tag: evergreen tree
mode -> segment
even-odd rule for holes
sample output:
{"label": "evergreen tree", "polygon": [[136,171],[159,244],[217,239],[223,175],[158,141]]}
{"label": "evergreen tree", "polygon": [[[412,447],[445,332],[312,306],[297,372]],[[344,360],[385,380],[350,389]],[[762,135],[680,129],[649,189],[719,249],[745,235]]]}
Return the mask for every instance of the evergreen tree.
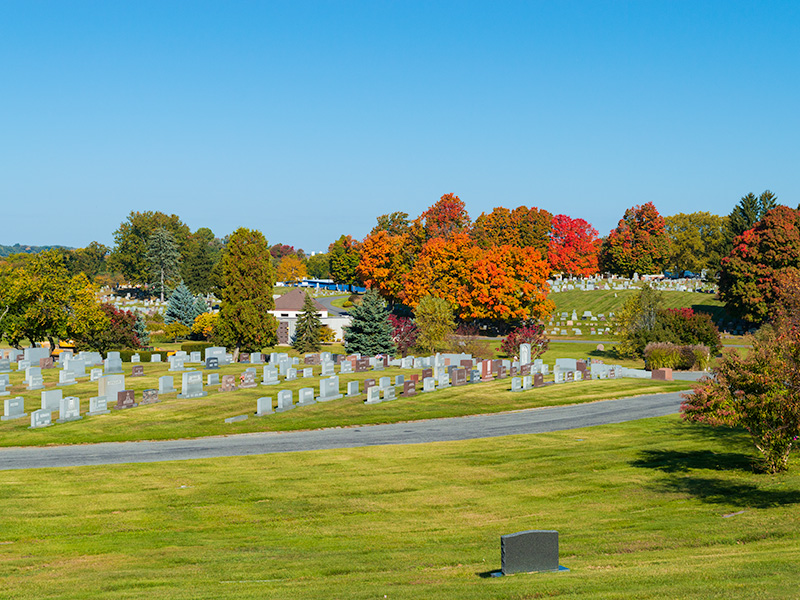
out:
{"label": "evergreen tree", "polygon": [[170,324],[174,322],[179,322],[189,328],[193,325],[196,314],[194,297],[186,286],[182,281],[170,296],[166,310],[164,320],[166,324]]}
{"label": "evergreen tree", "polygon": [[205,298],[201,296],[196,296],[194,303],[195,314],[195,318],[200,315],[204,313],[209,311],[208,304]]}
{"label": "evergreen tree", "polygon": [[172,233],[164,227],[159,227],[153,231],[149,238],[146,259],[150,267],[150,273],[160,294],[161,301],[164,302],[165,283],[178,274],[181,257],[178,246]]}
{"label": "evergreen tree", "polygon": [[221,262],[225,286],[221,289],[222,305],[215,330],[215,336],[218,343],[234,349],[234,358],[237,359],[240,350],[255,352],[276,343],[277,320],[268,312],[274,308],[273,289],[274,279],[267,241],[260,231],[239,228],[230,237]]}
{"label": "evergreen tree", "polygon": [[378,354],[384,354],[389,355],[395,353],[395,344],[392,337],[393,328],[388,318],[388,312],[384,302],[374,289],[369,289],[363,298],[361,304],[351,311],[352,320],[350,326],[346,328],[344,341],[347,352],[371,356]]}
{"label": "evergreen tree", "polygon": [[300,353],[317,352],[321,349],[321,321],[310,295],[306,292],[303,308],[296,325],[295,336],[292,347]]}
{"label": "evergreen tree", "polygon": [[771,191],[766,190],[757,198],[752,192],[743,197],[730,214],[728,223],[729,235],[731,241],[737,236],[741,235],[745,231],[754,227],[756,223],[762,220],[766,214],[777,206],[777,198]]}
{"label": "evergreen tree", "polygon": [[142,313],[137,313],[137,317],[134,326],[134,332],[136,336],[139,341],[141,347],[145,347],[149,346],[150,340],[150,335],[146,327],[145,319]]}
{"label": "evergreen tree", "polygon": [[205,240],[201,239],[192,242],[186,259],[181,270],[184,281],[192,293],[197,294],[206,294],[210,292],[213,284],[212,275],[215,263],[214,262],[211,249]]}

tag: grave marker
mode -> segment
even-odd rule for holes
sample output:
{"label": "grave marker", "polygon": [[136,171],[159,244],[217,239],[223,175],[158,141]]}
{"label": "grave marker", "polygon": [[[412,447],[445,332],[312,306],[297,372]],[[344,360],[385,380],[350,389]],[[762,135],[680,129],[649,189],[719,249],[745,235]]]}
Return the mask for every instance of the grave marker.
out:
{"label": "grave marker", "polygon": [[542,571],[558,571],[558,532],[550,530],[529,530],[501,536],[501,570],[504,575]]}
{"label": "grave marker", "polygon": [[24,411],[24,399],[21,395],[17,397],[13,398],[4,399],[4,415],[0,419],[3,421],[11,420],[28,416]]}
{"label": "grave marker", "polygon": [[72,396],[61,398],[59,405],[59,418],[56,422],[61,423],[83,419],[80,415],[80,402],[78,397]]}
{"label": "grave marker", "polygon": [[135,394],[133,390],[122,390],[117,393],[117,400],[116,404],[114,408],[119,410],[131,408],[138,406],[135,401]]}
{"label": "grave marker", "polygon": [[142,393],[142,399],[139,405],[143,405],[157,403],[159,402],[158,389],[145,389]]}

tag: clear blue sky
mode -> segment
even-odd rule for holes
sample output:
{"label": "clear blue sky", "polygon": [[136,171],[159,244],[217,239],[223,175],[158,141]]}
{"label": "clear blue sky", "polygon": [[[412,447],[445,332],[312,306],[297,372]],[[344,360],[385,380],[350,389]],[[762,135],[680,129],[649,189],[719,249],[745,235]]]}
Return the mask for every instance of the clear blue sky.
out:
{"label": "clear blue sky", "polygon": [[0,243],[59,244],[80,247],[94,240],[112,245],[114,230],[132,209],[177,213],[193,230],[204,225],[222,237],[241,225],[262,230],[269,240],[320,251],[341,234],[366,236],[378,215],[397,210],[416,216],[445,193],[458,193],[473,218],[494,207],[528,205],[587,219],[605,236],[629,206],[652,200],[663,215],[703,210],[726,215],[743,194],[770,189],[792,208],[800,202],[800,2],[614,2],[327,1],[323,2],[75,1],[6,0],[0,4]]}

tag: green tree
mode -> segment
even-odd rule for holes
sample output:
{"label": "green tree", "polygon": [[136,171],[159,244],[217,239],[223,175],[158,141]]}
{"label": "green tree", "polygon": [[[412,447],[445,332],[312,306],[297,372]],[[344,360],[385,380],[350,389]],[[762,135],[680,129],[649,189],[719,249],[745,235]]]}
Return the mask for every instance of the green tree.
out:
{"label": "green tree", "polygon": [[455,330],[455,325],[452,306],[445,300],[431,295],[427,295],[421,299],[414,311],[415,319],[419,332],[416,345],[424,352],[432,354],[443,349],[447,346],[447,338]]}
{"label": "green tree", "polygon": [[665,218],[666,231],[671,241],[671,249],[667,262],[667,267],[674,272],[681,273],[688,270],[699,274],[703,269],[715,273],[720,269],[720,262],[726,249],[727,219],[707,212],[696,212],[688,214],[681,213]]}
{"label": "green tree", "polygon": [[76,250],[74,254],[77,270],[86,274],[88,278],[92,280],[98,275],[107,270],[106,261],[111,249],[93,240],[87,247]]}
{"label": "green tree", "polygon": [[395,344],[392,337],[393,328],[389,321],[387,308],[383,300],[374,289],[369,289],[363,297],[361,304],[354,308],[351,312],[351,324],[345,329],[344,340],[345,347],[348,353],[359,353],[366,356],[373,356],[378,354],[391,355],[395,352]]}
{"label": "green tree", "polygon": [[173,236],[183,258],[190,233],[189,227],[182,223],[177,215],[169,215],[159,212],[146,211],[144,212],[131,212],[125,222],[121,223],[119,227],[114,233],[115,247],[108,259],[109,268],[124,275],[132,283],[144,284],[150,281],[151,269],[147,259],[148,241],[153,232],[160,227],[167,229]]}
{"label": "green tree", "polygon": [[260,231],[239,228],[229,238],[222,260],[224,286],[221,292],[222,304],[215,328],[215,336],[219,343],[234,349],[234,358],[238,359],[239,350],[254,352],[276,343],[277,320],[268,312],[274,309],[273,291],[274,281],[268,243]]}
{"label": "green tree", "polygon": [[22,340],[26,339],[33,343],[49,340],[51,349],[56,347],[56,339],[81,339],[108,325],[108,320],[95,299],[94,292],[85,274],[81,273],[70,277],[62,254],[54,249],[31,256],[26,265],[5,273],[2,279],[0,303],[0,325],[3,335],[10,345],[19,348]]}
{"label": "green tree", "polygon": [[164,317],[165,323],[169,324],[178,321],[190,329],[197,314],[195,307],[195,299],[186,285],[182,281],[172,293],[169,298]]}
{"label": "green tree", "polygon": [[651,202],[640,206],[635,206],[626,210],[618,225],[603,241],[599,256],[600,270],[631,278],[634,273],[647,274],[661,272],[668,258],[670,250],[670,241],[665,230],[665,222]]}
{"label": "green tree", "polygon": [[210,293],[213,287],[213,274],[215,263],[212,249],[208,242],[204,239],[193,239],[189,243],[186,259],[182,266],[181,273],[187,286],[193,294],[206,294]]}
{"label": "green tree", "polygon": [[204,313],[209,311],[209,307],[206,299],[201,296],[196,296],[194,302],[194,318]]}
{"label": "green tree", "polygon": [[360,254],[357,242],[350,236],[342,235],[339,239],[330,246],[328,254],[329,258],[329,265],[331,277],[335,283],[340,284],[348,285],[352,292],[352,285],[358,285],[360,280],[356,270],[360,261]]}
{"label": "green tree", "polygon": [[386,214],[382,215],[377,218],[377,225],[371,230],[370,235],[374,235],[379,231],[385,231],[390,235],[402,235],[408,232],[410,229],[409,215],[404,212],[397,211],[390,214]]}
{"label": "green tree", "polygon": [[174,322],[167,324],[164,329],[165,334],[175,342],[177,342],[179,338],[184,339],[191,333],[191,329],[179,321],[174,321]]}
{"label": "green tree", "polygon": [[616,353],[620,356],[630,358],[639,358],[643,356],[644,349],[647,343],[654,341],[663,341],[678,342],[673,339],[658,339],[670,336],[660,335],[657,331],[657,316],[662,303],[662,294],[646,283],[637,294],[628,298],[621,309],[615,314],[614,327],[617,331],[619,342],[615,347]]}
{"label": "green tree", "polygon": [[178,275],[181,256],[172,233],[164,227],[157,227],[149,237],[146,258],[150,266],[151,278],[159,292],[161,301],[164,301],[165,286]]}
{"label": "green tree", "polygon": [[145,318],[143,314],[137,311],[134,327],[134,332],[138,340],[141,347],[145,347],[149,346],[150,340],[150,334],[147,328]]}
{"label": "green tree", "polygon": [[310,295],[306,292],[304,300],[303,309],[298,318],[295,331],[295,337],[291,347],[301,353],[318,352],[321,347],[321,332],[322,324],[316,308]]}
{"label": "green tree", "polygon": [[777,197],[770,190],[766,190],[757,198],[753,193],[749,193],[745,196],[741,198],[740,202],[736,205],[729,216],[728,223],[728,238],[731,243],[735,237],[743,234],[747,230],[753,228],[757,223],[763,219],[766,214],[777,206]]}
{"label": "green tree", "polygon": [[317,253],[307,259],[306,265],[308,274],[310,277],[318,279],[326,279],[330,277],[329,257],[327,253]]}

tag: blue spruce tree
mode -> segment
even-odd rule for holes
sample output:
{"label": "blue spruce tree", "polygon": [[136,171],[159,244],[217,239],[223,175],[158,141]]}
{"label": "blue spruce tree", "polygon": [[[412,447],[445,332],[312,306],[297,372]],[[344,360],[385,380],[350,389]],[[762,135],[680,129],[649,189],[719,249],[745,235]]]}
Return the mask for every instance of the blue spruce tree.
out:
{"label": "blue spruce tree", "polygon": [[187,286],[182,281],[175,289],[170,296],[165,313],[164,320],[167,325],[173,322],[179,322],[187,327],[191,328],[196,317],[195,300]]}

